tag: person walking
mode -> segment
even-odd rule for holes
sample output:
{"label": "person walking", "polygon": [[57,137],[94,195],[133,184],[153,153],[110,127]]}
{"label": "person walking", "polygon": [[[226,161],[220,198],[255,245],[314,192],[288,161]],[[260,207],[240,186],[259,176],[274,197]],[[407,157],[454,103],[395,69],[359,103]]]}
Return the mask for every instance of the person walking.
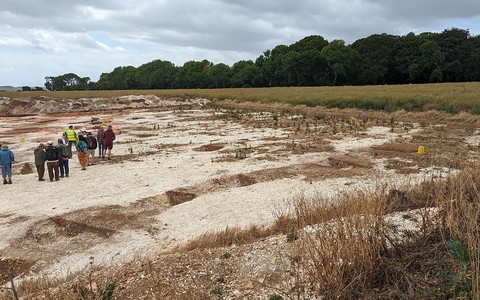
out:
{"label": "person walking", "polygon": [[69,162],[70,150],[68,147],[68,145],[64,144],[63,139],[58,139],[58,143],[57,147],[58,151],[58,157],[60,174],[60,178],[67,177],[69,177]]}
{"label": "person walking", "polygon": [[97,136],[98,152],[99,158],[105,159],[104,146],[104,130],[103,126],[100,126],[97,131]]}
{"label": "person walking", "polygon": [[89,161],[88,165],[92,165],[94,163],[95,157],[95,153],[97,146],[97,140],[95,136],[93,136],[91,132],[88,132],[87,135],[86,139],[87,143],[87,150],[88,148],[87,154]]}
{"label": "person walking", "polygon": [[40,143],[34,150],[34,159],[38,177],[38,181],[44,181],[45,168],[46,156],[45,147],[43,143]]}
{"label": "person walking", "polygon": [[80,134],[78,137],[78,141],[76,147],[78,159],[81,166],[81,170],[86,170],[86,166],[88,165],[88,149],[87,142],[86,138],[82,135]]}
{"label": "person walking", "polygon": [[69,128],[64,132],[64,136],[68,145],[70,152],[69,158],[72,158],[72,144],[74,144],[76,146],[78,140],[77,133],[74,131],[73,126],[74,125],[69,125]]}
{"label": "person walking", "polygon": [[7,145],[0,145],[0,159],[1,171],[3,179],[3,184],[12,184],[12,164],[15,160],[13,152],[9,149]]}
{"label": "person walking", "polygon": [[113,142],[116,138],[116,137],[111,125],[110,126],[109,124],[107,129],[104,133],[104,144],[105,150],[107,153],[107,157],[109,161],[111,158],[111,151],[113,148]]}
{"label": "person walking", "polygon": [[58,155],[58,151],[57,147],[53,145],[53,141],[48,141],[46,151],[47,167],[49,178],[51,182],[55,179],[55,181],[59,181],[59,166]]}

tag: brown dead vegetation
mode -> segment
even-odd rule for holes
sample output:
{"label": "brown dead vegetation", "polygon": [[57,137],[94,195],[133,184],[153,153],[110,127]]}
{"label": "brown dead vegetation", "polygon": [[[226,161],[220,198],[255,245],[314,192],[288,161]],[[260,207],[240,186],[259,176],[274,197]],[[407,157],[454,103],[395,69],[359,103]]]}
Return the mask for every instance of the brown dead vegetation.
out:
{"label": "brown dead vegetation", "polygon": [[30,174],[34,172],[34,166],[33,168],[32,164],[28,163],[24,163],[20,171],[20,174]]}
{"label": "brown dead vegetation", "polygon": [[224,144],[222,143],[214,143],[206,145],[205,145],[192,149],[195,151],[208,152],[213,151],[217,151],[224,148]]}
{"label": "brown dead vegetation", "polygon": [[170,191],[167,191],[166,194],[171,205],[177,205],[182,203],[185,202],[193,200],[197,195],[193,193],[187,192],[185,191],[174,190]]}

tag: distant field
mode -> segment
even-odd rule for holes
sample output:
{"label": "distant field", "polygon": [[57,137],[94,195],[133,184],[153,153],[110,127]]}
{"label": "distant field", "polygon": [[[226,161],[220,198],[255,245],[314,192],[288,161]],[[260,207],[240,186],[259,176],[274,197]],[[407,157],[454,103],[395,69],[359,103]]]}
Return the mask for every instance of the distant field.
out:
{"label": "distant field", "polygon": [[354,86],[330,87],[292,87],[258,88],[214,89],[147,90],[82,91],[50,91],[12,92],[0,91],[0,96],[5,96],[13,98],[18,98],[40,96],[48,96],[54,98],[68,98],[72,99],[98,97],[113,97],[132,94],[133,95],[152,94],[165,97],[179,96],[203,97],[213,100],[234,99],[244,101],[280,102],[312,106],[319,106],[343,108],[355,108],[385,111],[394,111],[403,109],[407,111],[421,111],[436,110],[456,113],[464,111],[480,115],[480,82],[470,82],[468,83],[452,83],[413,85]]}

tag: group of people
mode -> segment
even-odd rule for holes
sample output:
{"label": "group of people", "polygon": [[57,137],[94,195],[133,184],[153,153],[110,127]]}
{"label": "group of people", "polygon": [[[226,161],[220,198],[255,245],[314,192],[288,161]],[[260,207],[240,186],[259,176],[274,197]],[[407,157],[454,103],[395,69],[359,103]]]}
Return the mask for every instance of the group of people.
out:
{"label": "group of people", "polygon": [[[39,181],[44,181],[45,169],[45,163],[50,181],[57,181],[64,177],[69,177],[69,159],[72,159],[72,147],[74,144],[80,165],[82,170],[86,170],[87,165],[94,164],[96,148],[100,159],[105,159],[105,155],[110,161],[114,141],[116,137],[111,125],[108,125],[106,130],[101,126],[98,128],[96,137],[90,132],[80,131],[78,135],[71,124],[55,146],[53,141],[48,141],[46,146],[41,142],[34,150],[34,154],[35,164]],[[12,164],[14,161],[14,153],[5,145],[0,145],[0,160],[2,175],[4,180],[4,184],[12,184]]]}

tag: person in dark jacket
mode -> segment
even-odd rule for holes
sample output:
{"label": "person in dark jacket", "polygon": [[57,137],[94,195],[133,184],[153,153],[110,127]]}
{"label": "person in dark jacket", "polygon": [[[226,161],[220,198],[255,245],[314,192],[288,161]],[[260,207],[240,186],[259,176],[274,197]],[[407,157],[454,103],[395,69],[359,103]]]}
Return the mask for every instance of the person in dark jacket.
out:
{"label": "person in dark jacket", "polygon": [[52,182],[54,178],[56,182],[59,180],[59,166],[58,155],[58,151],[57,147],[53,145],[53,141],[48,141],[47,144],[47,148],[45,149],[47,161],[47,167],[49,178],[51,182]]}
{"label": "person in dark jacket", "polygon": [[105,158],[104,147],[104,128],[101,126],[100,126],[97,131],[97,137],[98,151],[99,157],[103,159]]}
{"label": "person in dark jacket", "polygon": [[[3,184],[12,184],[12,163],[15,161],[13,152],[9,149],[7,145],[3,145],[3,146],[0,145],[1,149],[0,150],[0,161],[1,171],[3,179]],[[7,179],[8,176],[8,181]]]}
{"label": "person in dark jacket", "polygon": [[69,149],[67,144],[64,144],[63,139],[58,139],[58,143],[57,147],[58,151],[58,157],[60,174],[60,178],[67,177],[69,177],[69,159],[71,151],[71,149]]}
{"label": "person in dark jacket", "polygon": [[104,144],[105,150],[107,153],[107,157],[110,161],[111,157],[111,151],[113,147],[113,141],[114,141],[116,137],[111,125],[108,125],[108,127],[103,136],[104,136]]}
{"label": "person in dark jacket", "polygon": [[92,165],[94,163],[95,159],[95,153],[97,146],[97,139],[93,136],[91,132],[88,132],[86,137],[88,152],[87,151],[88,155],[89,161],[88,165]]}
{"label": "person in dark jacket", "polygon": [[34,159],[38,177],[38,181],[42,181],[46,180],[44,178],[46,157],[45,147],[43,143],[40,143],[34,150]]}

